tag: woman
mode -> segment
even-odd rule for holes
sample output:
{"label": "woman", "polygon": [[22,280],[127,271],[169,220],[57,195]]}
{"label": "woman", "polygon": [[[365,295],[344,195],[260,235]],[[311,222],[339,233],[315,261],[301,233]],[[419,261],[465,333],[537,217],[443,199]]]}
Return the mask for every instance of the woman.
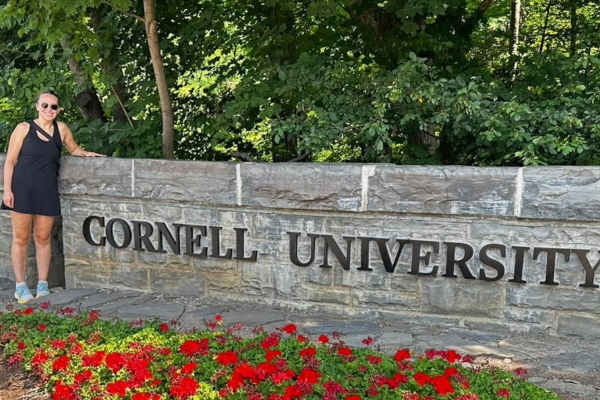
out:
{"label": "woman", "polygon": [[15,298],[22,304],[34,298],[25,282],[25,275],[27,256],[27,249],[32,229],[36,250],[36,257],[39,281],[37,285],[36,299],[49,294],[47,279],[51,261],[51,246],[50,237],[55,216],[61,216],[57,179],[59,163],[63,144],[73,156],[94,157],[102,155],[86,151],[79,147],[74,140],[72,133],[66,124],[55,120],[61,111],[57,95],[51,92],[44,92],[38,96],[36,103],[38,116],[35,120],[19,123],[11,135],[4,168],[4,189],[2,206],[11,210],[10,214],[13,232],[11,255],[16,284]]}

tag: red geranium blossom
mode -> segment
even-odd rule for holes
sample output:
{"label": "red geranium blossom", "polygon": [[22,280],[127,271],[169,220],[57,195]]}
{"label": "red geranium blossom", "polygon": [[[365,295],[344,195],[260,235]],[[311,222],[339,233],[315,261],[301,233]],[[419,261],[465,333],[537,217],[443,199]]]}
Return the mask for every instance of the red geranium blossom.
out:
{"label": "red geranium blossom", "polygon": [[67,369],[69,365],[70,361],[70,360],[69,356],[64,355],[66,356],[61,356],[59,357],[53,362],[52,367],[53,371],[63,371]]}
{"label": "red geranium blossom", "polygon": [[220,364],[225,366],[226,365],[233,365],[237,364],[238,360],[238,355],[234,352],[229,350],[219,354],[216,358],[216,361]]}
{"label": "red geranium blossom", "polygon": [[128,386],[127,382],[120,380],[116,381],[108,384],[106,387],[107,392],[112,395],[117,395],[123,397],[126,393],[129,386]]}
{"label": "red geranium blossom", "polygon": [[194,395],[199,387],[199,383],[194,379],[188,376],[184,376],[174,381],[171,386],[170,392],[171,396],[173,396],[178,399],[184,400]]}
{"label": "red geranium blossom", "polygon": [[289,334],[295,333],[297,329],[295,323],[294,325],[293,323],[288,325],[283,328],[283,331]]}
{"label": "red geranium blossom", "polygon": [[323,343],[327,343],[329,342],[329,338],[325,335],[320,335],[318,339],[319,342]]}
{"label": "red geranium blossom", "polygon": [[447,394],[449,394],[454,393],[454,389],[450,381],[447,377],[441,376],[437,376],[433,378],[432,377],[431,382],[435,389],[437,393],[443,396]]}
{"label": "red geranium blossom", "polygon": [[496,396],[500,397],[504,397],[508,398],[510,397],[510,393],[508,389],[502,388],[497,391]]}
{"label": "red geranium blossom", "polygon": [[400,362],[404,360],[409,360],[411,357],[410,351],[406,349],[401,349],[396,353],[394,359],[395,357],[396,362]]}
{"label": "red geranium blossom", "polygon": [[304,368],[300,373],[297,378],[298,383],[299,382],[306,382],[312,384],[316,384],[319,380],[321,376],[321,374],[320,373],[309,368]]}

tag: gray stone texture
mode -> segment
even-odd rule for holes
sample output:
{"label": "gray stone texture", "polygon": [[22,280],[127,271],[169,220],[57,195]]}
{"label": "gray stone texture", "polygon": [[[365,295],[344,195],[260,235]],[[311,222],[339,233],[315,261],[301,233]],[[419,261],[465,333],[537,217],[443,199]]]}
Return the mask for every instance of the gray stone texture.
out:
{"label": "gray stone texture", "polygon": [[377,165],[369,178],[368,211],[393,211],[403,213],[482,215],[491,216],[512,216],[514,212],[514,197],[517,168],[436,167],[428,167],[406,166],[402,167],[381,165]]}
{"label": "gray stone texture", "polygon": [[[595,340],[600,327],[600,288],[581,286],[587,273],[574,252],[568,261],[557,255],[554,280],[560,285],[541,285],[547,274],[548,257],[545,252],[533,257],[535,247],[588,250],[587,256],[592,269],[600,259],[600,196],[599,191],[600,167],[501,168],[435,167],[380,165],[284,163],[222,163],[156,160],[88,159],[65,156],[62,162],[60,185],[63,215],[53,233],[53,285],[85,289],[117,289],[245,302],[255,302],[347,316],[376,317],[400,323],[421,322],[439,326],[522,333],[548,333]],[[155,223],[164,223],[177,236],[175,224],[193,224],[193,256],[185,254],[189,245],[183,228],[179,233],[180,254],[176,254],[163,240],[163,252],[133,250],[133,242],[121,249],[87,243],[83,237],[83,221],[90,215],[111,219],[149,222],[154,228],[148,239],[157,248],[159,235]],[[505,268],[504,276],[497,281],[468,280],[457,265],[453,266],[456,278],[447,277],[450,243],[464,243],[473,249],[473,257],[466,262],[468,272],[478,279],[482,270],[490,278],[498,273],[493,267],[481,263],[480,249],[491,243],[507,247],[503,257],[497,249],[487,254]],[[9,214],[0,212],[0,278],[13,278],[10,257],[11,228]],[[300,263],[311,258],[310,234],[316,234],[314,262],[307,266],[294,265],[290,258],[292,232],[300,233],[296,249]],[[510,282],[515,276],[516,248],[527,247],[523,261],[522,283]],[[31,245],[28,263],[28,284],[35,285],[35,250]],[[106,229],[94,222],[90,233],[95,242],[107,236]],[[330,235],[340,249],[342,257],[331,249],[325,255],[325,235]],[[114,316],[126,299],[115,299],[104,306]],[[235,228],[244,228],[244,254],[239,254]],[[364,255],[360,237],[381,238],[384,248],[371,240]],[[119,244],[124,238],[123,229],[116,224],[113,234]],[[383,258],[396,262],[393,273],[385,270]],[[256,251],[258,261],[240,260]],[[216,258],[215,245],[219,256],[231,250],[231,258]],[[413,254],[418,241],[429,243]],[[342,268],[344,256],[350,261],[348,270]],[[419,257],[418,276],[411,273]],[[347,253],[345,237],[351,241],[351,251]],[[332,268],[322,268],[326,256]],[[454,257],[465,255],[459,246]],[[407,241],[401,251],[398,241]],[[592,284],[600,284],[597,275]]]}
{"label": "gray stone texture", "polygon": [[326,164],[286,163],[268,164],[252,163],[241,165],[242,206],[310,210],[351,211],[359,211],[361,204],[361,187],[362,165]]}
{"label": "gray stone texture", "polygon": [[526,168],[523,172],[523,196],[522,207],[520,216],[524,218],[533,218],[588,221],[600,221],[600,169],[596,167],[539,167],[537,168]]}
{"label": "gray stone texture", "polygon": [[235,205],[237,197],[236,174],[236,165],[232,163],[152,160],[135,160],[133,166],[135,183],[134,188],[134,197],[158,200],[162,202],[192,203],[199,204],[224,204]]}

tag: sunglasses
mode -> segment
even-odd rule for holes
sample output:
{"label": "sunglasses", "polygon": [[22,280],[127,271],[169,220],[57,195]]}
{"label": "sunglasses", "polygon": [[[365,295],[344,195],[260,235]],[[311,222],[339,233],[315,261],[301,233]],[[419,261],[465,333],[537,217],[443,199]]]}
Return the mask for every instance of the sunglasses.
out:
{"label": "sunglasses", "polygon": [[49,107],[53,110],[55,111],[59,109],[59,108],[58,104],[49,104],[44,102],[40,104],[41,108],[46,109]]}

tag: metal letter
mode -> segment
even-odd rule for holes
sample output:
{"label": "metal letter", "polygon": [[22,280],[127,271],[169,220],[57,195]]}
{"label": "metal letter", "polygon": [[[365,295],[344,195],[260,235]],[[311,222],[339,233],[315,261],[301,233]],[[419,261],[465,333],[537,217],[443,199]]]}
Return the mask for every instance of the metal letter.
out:
{"label": "metal letter", "polygon": [[[451,277],[456,278],[457,276],[454,272],[454,266],[457,264],[462,274],[465,279],[476,279],[470,270],[466,262],[472,258],[474,253],[473,248],[469,245],[464,243],[446,242],[445,243],[447,246],[447,252],[446,273],[441,276],[447,277]],[[464,251],[464,257],[460,260],[456,260],[456,247],[462,247]]]}
{"label": "metal letter", "polygon": [[[132,235],[131,230],[128,224],[124,219],[116,218],[112,219],[107,223],[106,230],[107,239],[110,245],[115,248],[120,249],[124,248],[130,245],[132,239]],[[123,243],[120,245],[117,244],[114,235],[114,227],[115,223],[119,223],[123,230]]]}
{"label": "metal letter", "polygon": [[486,281],[493,281],[500,280],[503,276],[505,272],[505,266],[499,261],[491,258],[487,253],[487,249],[499,249],[501,257],[506,257],[506,246],[501,244],[488,244],[481,248],[479,255],[480,262],[493,268],[497,271],[497,275],[491,279],[487,277],[484,269],[480,267],[479,279]]}
{"label": "metal letter", "polygon": [[408,274],[416,275],[420,275],[437,276],[439,266],[435,265],[431,268],[433,269],[429,272],[420,272],[421,261],[423,261],[424,265],[427,266],[429,265],[432,252],[427,251],[424,255],[421,255],[421,249],[422,245],[431,245],[435,254],[439,253],[440,243],[438,242],[431,241],[409,240],[412,245],[412,254],[411,269]]}
{"label": "metal letter", "polygon": [[299,260],[298,253],[298,237],[302,234],[299,232],[287,232],[288,235],[290,235],[290,259],[292,262],[294,264],[301,267],[306,267],[313,263],[315,258],[315,245],[316,239],[320,236],[317,234],[307,234],[311,239],[311,246],[310,257],[309,261],[304,263]]}
{"label": "metal letter", "polygon": [[257,261],[257,250],[252,251],[251,256],[247,257],[244,257],[245,250],[244,249],[244,244],[245,238],[244,240],[245,232],[249,229],[243,228],[233,228],[236,232],[236,255],[233,259],[252,261],[254,262]]}
{"label": "metal letter", "polygon": [[97,220],[101,228],[105,227],[104,221],[104,217],[93,216],[89,216],[84,220],[83,227],[83,234],[85,241],[94,246],[106,246],[106,238],[102,235],[99,242],[95,242],[92,237],[90,228],[92,220]]}
{"label": "metal letter", "polygon": [[540,284],[551,285],[559,285],[559,282],[554,281],[555,268],[556,264],[556,257],[557,253],[562,253],[567,263],[570,259],[570,249],[544,248],[534,248],[533,259],[537,260],[538,255],[542,252],[547,252],[546,273],[546,277],[545,281],[540,282]]}

